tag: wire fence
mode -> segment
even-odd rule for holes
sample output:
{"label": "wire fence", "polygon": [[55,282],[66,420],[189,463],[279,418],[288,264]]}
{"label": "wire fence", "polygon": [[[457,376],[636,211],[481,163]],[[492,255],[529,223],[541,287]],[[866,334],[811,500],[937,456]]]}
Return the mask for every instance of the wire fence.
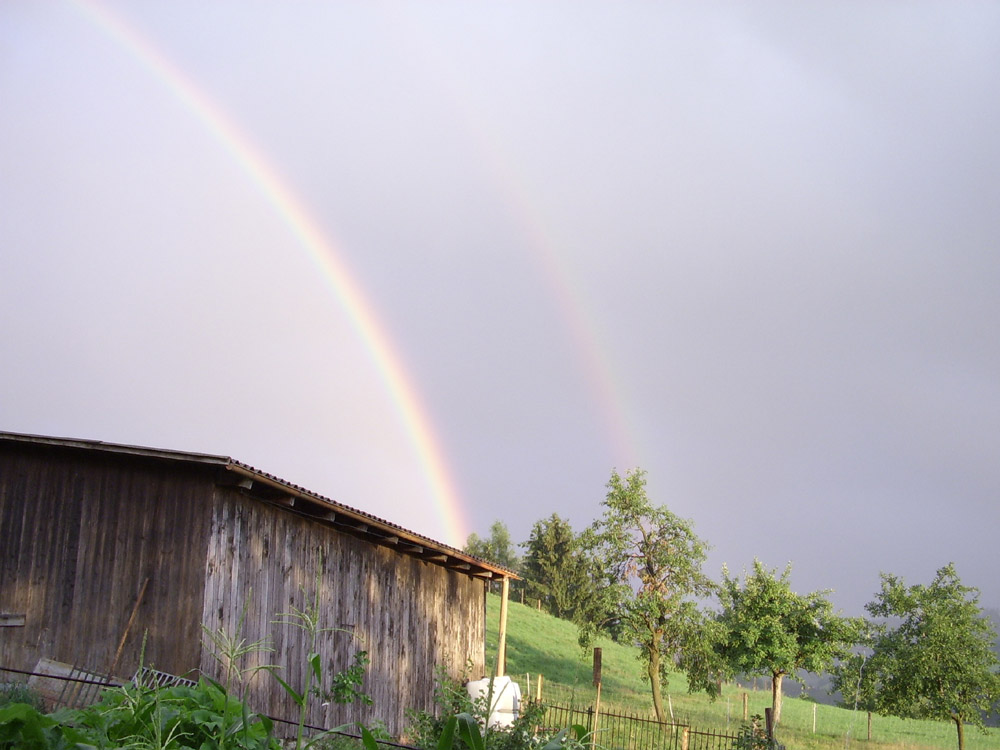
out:
{"label": "wire fence", "polygon": [[656,720],[633,714],[599,711],[596,716],[592,707],[582,708],[546,704],[543,722],[549,730],[575,725],[583,726],[591,733],[595,745],[606,750],[729,750],[735,746],[739,736],[721,732],[696,730],[687,725],[675,723],[663,723]]}

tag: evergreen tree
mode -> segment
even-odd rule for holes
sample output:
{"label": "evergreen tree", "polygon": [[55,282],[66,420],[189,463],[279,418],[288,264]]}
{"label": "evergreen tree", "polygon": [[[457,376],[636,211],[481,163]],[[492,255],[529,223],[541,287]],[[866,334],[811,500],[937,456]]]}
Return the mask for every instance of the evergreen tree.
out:
{"label": "evergreen tree", "polygon": [[565,619],[574,620],[588,612],[595,593],[597,578],[592,560],[585,553],[578,536],[574,533],[569,522],[554,514],[537,522],[533,526],[529,540],[523,546],[527,549],[522,568],[526,582],[528,599],[540,601],[549,614]]}

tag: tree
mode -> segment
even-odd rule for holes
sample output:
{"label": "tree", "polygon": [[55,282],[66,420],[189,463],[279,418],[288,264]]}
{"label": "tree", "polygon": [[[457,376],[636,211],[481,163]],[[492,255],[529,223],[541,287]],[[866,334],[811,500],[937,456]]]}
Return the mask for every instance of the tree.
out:
{"label": "tree", "polygon": [[956,725],[959,750],[964,750],[964,724],[971,723],[985,731],[985,714],[995,710],[1000,699],[1000,662],[993,650],[997,635],[992,623],[979,607],[977,589],[963,586],[952,563],[938,570],[930,586],[918,585],[907,587],[902,579],[890,574],[881,574],[881,590],[865,609],[876,619],[870,622],[869,653],[856,658],[836,675],[836,685],[848,703],[850,694],[856,694],[860,703],[867,704],[883,715],[951,721]]}
{"label": "tree", "polygon": [[730,674],[759,674],[771,677],[773,722],[780,722],[783,678],[789,675],[794,679],[799,671],[819,673],[830,667],[836,659],[848,656],[858,637],[859,621],[835,614],[825,591],[801,595],[793,593],[789,579],[791,566],[787,566],[780,577],[756,559],[752,575],[744,572],[743,584],[724,569],[720,598],[722,610],[716,619],[720,627],[714,642],[718,655]]}
{"label": "tree", "polygon": [[554,514],[548,518],[537,521],[533,526],[529,540],[523,545],[527,550],[522,567],[529,598],[540,600],[549,613],[560,618],[574,620],[588,613],[596,596],[597,578],[591,559],[585,554],[580,537],[574,533],[569,522]]}
{"label": "tree", "polygon": [[[521,562],[511,538],[510,533],[505,523],[498,519],[490,526],[490,536],[484,540],[475,533],[470,533],[463,551],[474,556],[497,564],[519,574]],[[510,582],[510,591],[512,595],[521,590],[524,582],[515,579]],[[492,580],[490,584],[492,589]]]}
{"label": "tree", "polygon": [[713,586],[701,570],[708,546],[694,534],[691,522],[680,518],[663,506],[653,507],[647,496],[645,472],[637,468],[622,477],[614,470],[608,483],[603,517],[596,521],[589,536],[595,558],[599,561],[609,583],[604,611],[605,619],[617,617],[621,641],[637,644],[650,682],[654,709],[658,720],[665,721],[661,691],[661,679],[667,675],[683,648],[685,638],[691,631],[690,623],[696,618],[697,608],[692,598],[708,594]]}
{"label": "tree", "polygon": [[509,569],[516,572],[520,563],[515,547],[511,541],[510,533],[504,522],[496,519],[490,527],[490,537],[483,539],[473,532],[469,535],[464,549],[466,553]]}

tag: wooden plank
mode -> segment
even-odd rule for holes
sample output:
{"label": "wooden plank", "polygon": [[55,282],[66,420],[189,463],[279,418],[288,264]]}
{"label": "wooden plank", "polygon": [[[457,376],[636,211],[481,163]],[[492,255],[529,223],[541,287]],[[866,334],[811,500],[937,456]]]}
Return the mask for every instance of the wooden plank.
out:
{"label": "wooden plank", "polygon": [[14,614],[0,613],[0,627],[23,627],[25,623],[25,614]]}

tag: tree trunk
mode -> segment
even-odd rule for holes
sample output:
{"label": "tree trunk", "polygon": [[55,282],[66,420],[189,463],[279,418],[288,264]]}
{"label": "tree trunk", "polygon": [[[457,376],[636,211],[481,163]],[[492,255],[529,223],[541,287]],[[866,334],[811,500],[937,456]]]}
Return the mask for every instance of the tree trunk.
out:
{"label": "tree trunk", "polygon": [[654,710],[658,721],[662,723],[666,721],[665,715],[663,710],[660,679],[660,655],[658,649],[649,649],[648,667],[647,668],[651,686]]}
{"label": "tree trunk", "polygon": [[772,697],[773,721],[776,726],[780,722],[782,699],[782,684],[784,673],[779,672],[772,675]]}
{"label": "tree trunk", "polygon": [[960,715],[953,713],[952,718],[956,724],[958,737],[958,750],[964,750],[965,747],[964,742],[964,724]]}

